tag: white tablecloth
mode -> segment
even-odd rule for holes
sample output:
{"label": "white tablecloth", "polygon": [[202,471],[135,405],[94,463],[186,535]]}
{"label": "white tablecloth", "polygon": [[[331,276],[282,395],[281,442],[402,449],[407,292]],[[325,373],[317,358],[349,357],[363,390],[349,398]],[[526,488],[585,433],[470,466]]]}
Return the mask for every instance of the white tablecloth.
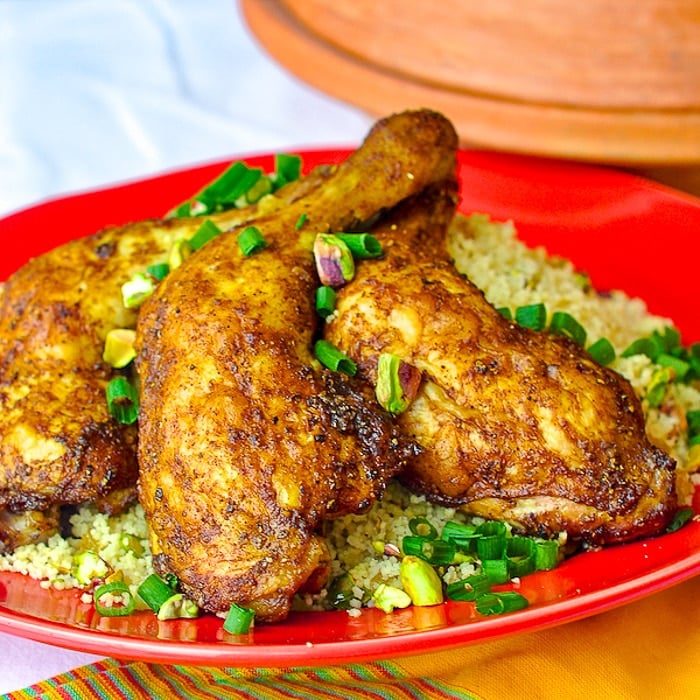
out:
{"label": "white tablecloth", "polygon": [[[260,49],[247,31],[234,0],[0,0],[0,216],[46,198],[128,180],[182,166],[257,152],[289,151],[306,146],[355,144],[363,137],[371,118],[304,85],[273,63]],[[15,690],[97,658],[86,654],[67,651],[0,633],[0,694]]]}

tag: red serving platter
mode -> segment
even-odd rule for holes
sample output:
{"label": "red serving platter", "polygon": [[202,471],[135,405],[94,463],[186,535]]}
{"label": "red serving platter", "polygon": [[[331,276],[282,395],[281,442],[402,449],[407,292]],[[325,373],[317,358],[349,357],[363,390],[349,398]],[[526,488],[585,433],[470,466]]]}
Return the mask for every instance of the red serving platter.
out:
{"label": "red serving platter", "polygon": [[[44,590],[37,581],[15,573],[0,572],[0,631],[47,643],[104,655],[163,662],[246,666],[314,665],[385,658],[465,645],[560,624],[607,610],[679,583],[700,572],[700,522],[692,521],[681,530],[652,539],[575,555],[555,570],[523,577],[519,589],[531,602],[527,609],[499,617],[480,617],[469,603],[452,603],[426,608],[414,607],[389,614],[367,609],[357,618],[344,612],[294,613],[282,624],[256,626],[249,635],[231,636],[223,632],[219,617],[159,622],[150,612],[124,617],[101,617],[73,591]],[[602,291],[617,288],[644,299],[652,312],[672,318],[686,343],[700,341],[700,324],[697,314],[695,238],[700,231],[700,200],[622,172],[586,165],[478,151],[464,151],[459,154],[462,211],[488,213],[496,220],[513,220],[525,243],[545,246],[550,253],[570,257]],[[217,175],[230,160],[44,202],[0,220],[0,279],[6,278],[26,260],[68,240],[91,233],[108,225],[161,215]],[[319,163],[338,162],[350,153],[345,148],[302,152],[306,170]],[[272,170],[272,155],[246,156],[247,163]]]}

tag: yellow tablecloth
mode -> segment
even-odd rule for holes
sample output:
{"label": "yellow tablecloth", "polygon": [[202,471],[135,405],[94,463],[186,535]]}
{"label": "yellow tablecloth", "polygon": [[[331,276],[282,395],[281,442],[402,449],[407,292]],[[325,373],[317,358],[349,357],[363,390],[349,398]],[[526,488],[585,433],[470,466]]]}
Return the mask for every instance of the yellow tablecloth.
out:
{"label": "yellow tablecloth", "polygon": [[700,576],[644,599],[595,616],[552,628],[452,650],[362,664],[312,668],[243,669],[159,665],[110,659],[74,670],[25,689],[3,696],[9,700],[32,698],[175,698],[360,698],[470,698],[482,700],[546,699],[587,700],[642,699],[683,700],[700,699]]}

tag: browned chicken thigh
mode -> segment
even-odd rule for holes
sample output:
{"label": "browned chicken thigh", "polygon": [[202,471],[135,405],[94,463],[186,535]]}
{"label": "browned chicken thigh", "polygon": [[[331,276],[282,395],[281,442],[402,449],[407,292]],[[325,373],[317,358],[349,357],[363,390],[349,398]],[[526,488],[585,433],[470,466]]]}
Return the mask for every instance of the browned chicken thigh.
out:
{"label": "browned chicken thigh", "polygon": [[329,560],[327,545],[318,530],[324,518],[365,510],[381,495],[388,479],[403,467],[407,450],[398,442],[391,418],[382,411],[366,385],[322,368],[311,353],[315,326],[314,296],[318,284],[311,247],[316,232],[339,231],[370,218],[455,171],[456,134],[448,121],[434,113],[421,111],[392,116],[374,126],[361,148],[335,170],[321,187],[257,224],[267,247],[246,258],[237,245],[239,228],[213,239],[164,280],[141,310],[138,326],[138,370],[141,382],[139,495],[148,518],[156,570],[177,574],[183,592],[208,611],[225,612],[233,602],[254,609],[258,620],[273,621],[286,617],[294,594],[303,586],[313,588],[327,579]]}
{"label": "browned chicken thigh", "polygon": [[[121,426],[108,414],[104,387],[118,373],[102,360],[105,336],[113,328],[135,328],[137,311],[123,306],[121,285],[135,273],[144,271],[149,264],[164,261],[175,240],[190,238],[203,221],[197,218],[152,220],[108,228],[92,236],[72,241],[29,261],[0,287],[0,552],[9,551],[22,544],[45,540],[59,528],[59,505],[92,502],[109,513],[136,499],[137,460],[136,455],[136,425]],[[256,206],[223,212],[210,217],[221,227],[234,226],[283,207],[322,184],[330,171],[321,167],[302,181],[289,184]]]}
{"label": "browned chicken thigh", "polygon": [[595,544],[619,542],[659,532],[669,523],[676,507],[673,460],[647,440],[641,406],[631,386],[622,376],[595,363],[581,347],[565,337],[530,330],[505,319],[470,281],[458,273],[445,254],[445,228],[413,226],[414,215],[399,212],[399,218],[385,222],[375,232],[386,250],[383,259],[362,261],[352,282],[339,291],[336,312],[325,328],[325,337],[359,363],[359,375],[376,385],[379,354],[390,353],[422,372],[422,383],[413,403],[397,418],[404,436],[419,443],[422,452],[410,461],[400,478],[405,485],[439,503],[462,507],[466,512],[510,522],[528,532],[549,537],[564,531],[573,539]]}

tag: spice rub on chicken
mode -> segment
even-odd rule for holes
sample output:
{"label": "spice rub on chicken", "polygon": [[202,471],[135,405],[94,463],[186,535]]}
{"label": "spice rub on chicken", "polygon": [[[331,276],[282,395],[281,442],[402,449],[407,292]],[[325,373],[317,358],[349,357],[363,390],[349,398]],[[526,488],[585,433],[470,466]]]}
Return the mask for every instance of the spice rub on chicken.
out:
{"label": "spice rub on chicken", "polygon": [[[91,236],[71,241],[29,261],[9,278],[0,289],[0,554],[23,544],[44,541],[58,530],[60,505],[92,503],[105,512],[116,512],[136,498],[137,462],[137,426],[118,424],[109,414],[105,399],[105,386],[118,373],[102,359],[106,335],[112,328],[135,328],[137,312],[123,305],[121,284],[153,263],[165,260],[175,241],[191,238],[203,220],[196,218],[149,220],[107,228]],[[285,186],[256,206],[231,210],[209,216],[220,228],[239,224],[284,207],[326,179],[329,169],[320,167],[305,179]]]}
{"label": "spice rub on chicken", "polygon": [[472,514],[508,521],[531,534],[549,536],[565,531],[572,539],[595,545],[620,542],[662,532],[677,508],[674,484],[674,462],[647,439],[641,405],[628,381],[616,372],[596,364],[587,352],[569,338],[530,330],[504,318],[469,280],[459,274],[445,253],[446,229],[422,226],[424,203],[413,201],[413,211],[401,211],[373,231],[385,248],[382,259],[362,261],[352,282],[338,291],[336,310],[325,329],[325,336],[360,365],[358,375],[376,386],[378,357],[387,352],[421,373],[422,382],[414,400],[397,419],[403,435],[423,448],[398,478],[409,488],[438,503],[459,507]]}
{"label": "spice rub on chicken", "polygon": [[240,227],[218,236],[169,274],[140,310],[137,338],[141,399],[139,447],[140,474],[139,495],[148,519],[156,570],[177,575],[182,591],[205,610],[225,613],[233,602],[254,609],[257,620],[274,621],[286,617],[294,594],[302,588],[318,588],[328,576],[329,552],[318,528],[326,518],[367,509],[382,493],[388,480],[404,466],[407,449],[397,438],[395,426],[366,385],[322,368],[311,353],[316,323],[314,300],[318,283],[311,249],[316,232],[339,231],[370,218],[455,171],[456,134],[447,120],[431,111],[418,111],[393,116],[377,123],[360,148],[345,161],[322,184],[275,215],[256,221],[267,247],[246,258],[237,244]]}

